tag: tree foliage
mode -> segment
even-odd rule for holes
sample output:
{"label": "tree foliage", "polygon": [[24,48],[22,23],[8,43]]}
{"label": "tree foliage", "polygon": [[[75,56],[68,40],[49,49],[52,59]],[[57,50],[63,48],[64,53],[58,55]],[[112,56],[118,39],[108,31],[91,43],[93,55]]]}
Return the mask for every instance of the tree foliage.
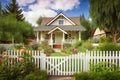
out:
{"label": "tree foliage", "polygon": [[23,21],[24,19],[23,14],[21,14],[22,12],[22,10],[21,10],[16,2],[16,0],[12,0],[12,3],[8,3],[6,7],[6,9],[2,10],[2,5],[0,9],[0,10],[4,11],[0,13],[2,13],[2,16],[0,16],[0,41],[5,42],[7,41],[18,42],[16,43],[21,42],[25,42],[23,43],[27,42],[27,38],[31,37],[32,35],[33,37],[33,30],[32,25],[25,21]]}
{"label": "tree foliage", "polygon": [[42,19],[42,17],[39,17],[36,23],[39,25],[41,25]]}
{"label": "tree foliage", "polygon": [[115,41],[120,41],[120,0],[89,0],[90,4],[90,15],[92,19],[92,22],[98,27],[105,30],[107,33],[113,40],[113,41],[117,42]]}
{"label": "tree foliage", "polygon": [[17,19],[16,19],[14,14],[8,14],[10,15],[0,17],[0,26],[1,30],[0,33],[1,31],[1,36],[0,40],[3,41],[12,41],[15,42],[13,41],[18,42],[25,42],[27,38],[33,35],[33,29],[31,25],[27,22],[23,21],[17,21]]}
{"label": "tree foliage", "polygon": [[2,14],[2,6],[0,1],[0,17]]}
{"label": "tree foliage", "polygon": [[25,19],[22,13],[22,8],[21,10],[16,1],[17,0],[12,0],[12,2],[7,4],[6,7],[7,8],[3,10],[3,14],[5,15],[10,14],[12,13],[16,15],[16,19],[19,21],[23,21]]}
{"label": "tree foliage", "polygon": [[87,30],[85,32],[84,30],[81,34],[82,41],[83,40],[87,40],[91,37],[92,27],[90,25],[90,21],[85,19],[84,15],[83,15],[81,16],[80,17],[80,22],[82,26]]}

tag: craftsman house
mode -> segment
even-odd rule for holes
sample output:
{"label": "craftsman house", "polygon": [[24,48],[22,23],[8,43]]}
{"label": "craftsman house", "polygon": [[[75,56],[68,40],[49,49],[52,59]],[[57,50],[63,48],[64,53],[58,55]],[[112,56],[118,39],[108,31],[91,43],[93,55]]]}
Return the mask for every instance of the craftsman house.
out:
{"label": "craftsman house", "polygon": [[64,43],[68,43],[71,44],[77,40],[77,39],[80,40],[81,40],[81,31],[82,31],[86,30],[80,25],[80,22],[79,17],[68,17],[62,13],[59,13],[59,14],[52,18],[50,17],[46,17],[42,18],[41,26],[40,24],[39,26],[34,28],[35,33],[36,31],[37,42],[48,41],[49,45],[50,45],[54,48],[61,48],[61,47]]}

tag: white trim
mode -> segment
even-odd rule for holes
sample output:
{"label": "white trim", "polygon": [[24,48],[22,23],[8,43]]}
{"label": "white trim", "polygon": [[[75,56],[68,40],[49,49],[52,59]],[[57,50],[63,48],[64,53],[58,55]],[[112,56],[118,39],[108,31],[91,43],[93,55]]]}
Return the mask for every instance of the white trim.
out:
{"label": "white trim", "polygon": [[58,29],[64,33],[67,34],[67,32],[58,27],[56,27],[47,33],[50,34],[51,33],[57,29]]}
{"label": "white trim", "polygon": [[72,21],[62,13],[59,14],[49,22],[46,24],[49,25],[54,21],[60,16],[61,16],[61,15],[74,25],[76,24]]}

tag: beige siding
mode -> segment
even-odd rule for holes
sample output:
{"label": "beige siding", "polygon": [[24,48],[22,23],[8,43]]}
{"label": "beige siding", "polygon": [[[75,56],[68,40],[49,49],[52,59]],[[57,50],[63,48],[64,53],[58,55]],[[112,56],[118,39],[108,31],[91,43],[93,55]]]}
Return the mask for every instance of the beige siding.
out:
{"label": "beige siding", "polygon": [[45,39],[45,34],[49,33],[47,32],[49,31],[42,31],[41,34],[41,41],[44,41]]}
{"label": "beige siding", "polygon": [[62,25],[73,25],[71,22],[64,18],[59,17],[59,18],[54,21],[51,25],[59,25],[59,20],[64,20],[64,24]]}
{"label": "beige siding", "polygon": [[94,34],[94,36],[102,34],[106,34],[105,33],[104,31],[99,29],[100,28],[97,28]]}

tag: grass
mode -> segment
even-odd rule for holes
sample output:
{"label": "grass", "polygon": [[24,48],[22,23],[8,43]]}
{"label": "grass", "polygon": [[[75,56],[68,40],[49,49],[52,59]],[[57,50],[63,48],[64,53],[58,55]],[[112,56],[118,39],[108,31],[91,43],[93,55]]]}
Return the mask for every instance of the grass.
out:
{"label": "grass", "polygon": [[67,54],[62,52],[54,52],[56,53],[52,53],[51,56],[69,56],[71,54]]}

